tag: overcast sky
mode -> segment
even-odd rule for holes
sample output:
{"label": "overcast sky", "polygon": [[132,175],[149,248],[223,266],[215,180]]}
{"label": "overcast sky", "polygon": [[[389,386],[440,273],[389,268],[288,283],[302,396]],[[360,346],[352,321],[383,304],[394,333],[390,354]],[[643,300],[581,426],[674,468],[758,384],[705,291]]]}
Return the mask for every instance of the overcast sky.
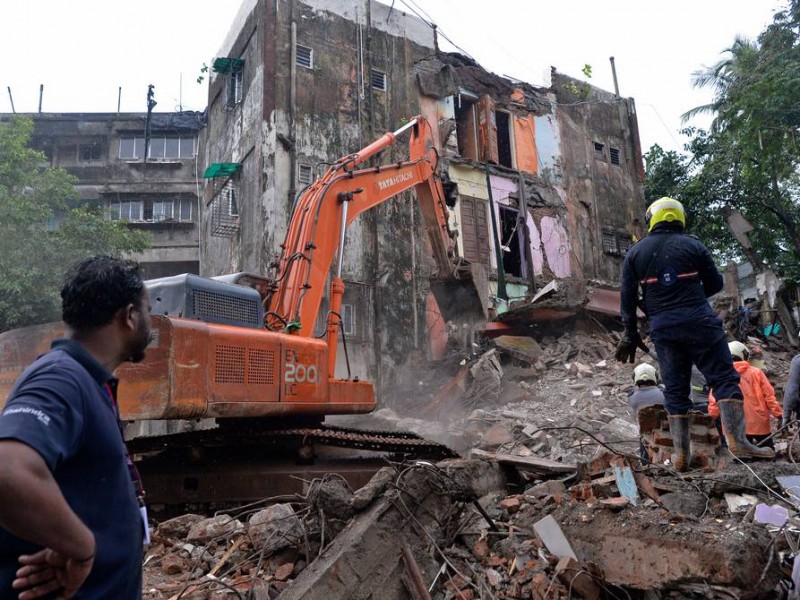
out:
{"label": "overcast sky", "polygon": [[[643,145],[646,150],[655,142],[669,149],[680,149],[683,142],[678,133],[681,113],[710,100],[710,93],[691,89],[691,73],[718,60],[737,34],[754,38],[772,18],[773,11],[783,5],[779,0],[617,0],[611,4],[588,0],[494,0],[394,0],[394,8],[437,22],[441,32],[490,71],[542,85],[551,64],[563,73],[580,77],[583,64],[592,65],[592,84],[614,90],[608,57],[615,56],[620,93],[636,99]],[[4,3],[0,25],[0,112],[12,111],[6,87],[11,86],[16,112],[34,112],[38,109],[39,85],[44,83],[43,112],[112,112],[117,110],[118,90],[122,86],[121,111],[145,112],[147,84],[154,84],[158,111],[202,110],[206,104],[207,85],[195,83],[203,63],[210,63],[224,39],[240,3],[236,0],[139,0],[130,3],[117,0],[28,0]],[[441,38],[442,50],[453,49]]]}

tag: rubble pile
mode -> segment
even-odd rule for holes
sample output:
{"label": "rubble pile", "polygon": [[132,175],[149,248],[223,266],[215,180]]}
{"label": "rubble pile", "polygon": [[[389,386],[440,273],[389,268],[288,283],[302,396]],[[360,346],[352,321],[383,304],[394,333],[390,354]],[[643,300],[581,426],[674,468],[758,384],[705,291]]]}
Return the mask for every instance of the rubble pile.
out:
{"label": "rubble pile", "polygon": [[[627,401],[633,367],[612,360],[615,338],[600,326],[588,325],[554,336],[504,336],[475,345],[471,353],[455,353],[435,370],[416,370],[397,391],[407,399],[370,415],[367,427],[407,429],[451,446],[468,459],[430,463],[394,464],[379,471],[368,485],[354,493],[340,477],[332,475],[309,482],[305,495],[273,498],[210,518],[189,514],[159,524],[146,557],[144,598],[154,600],[301,599],[366,598],[427,600],[606,598],[672,599],[685,598],[784,598],[800,577],[800,560],[794,570],[794,558],[800,551],[800,443],[796,434],[778,441],[779,460],[745,465],[718,446],[719,435],[709,417],[695,416],[691,430],[695,453],[694,470],[681,475],[670,468],[671,440],[663,408],[651,407],[634,416]],[[753,339],[749,345],[781,395],[792,354],[778,342]],[[639,430],[648,460],[641,461]]]}
{"label": "rubble pile", "polygon": [[800,501],[791,491],[800,481],[797,466],[787,463],[728,464],[723,472],[697,471],[681,475],[660,464],[642,465],[611,452],[604,452],[589,462],[561,469],[515,457],[499,460],[503,468],[496,472],[487,461],[460,460],[392,466],[380,470],[368,485],[354,493],[334,475],[312,482],[306,497],[273,499],[216,517],[184,515],[158,525],[145,560],[145,598],[178,600],[269,599],[374,597],[379,598],[493,599],[628,598],[778,598],[788,590],[792,576],[792,559],[800,544]]}

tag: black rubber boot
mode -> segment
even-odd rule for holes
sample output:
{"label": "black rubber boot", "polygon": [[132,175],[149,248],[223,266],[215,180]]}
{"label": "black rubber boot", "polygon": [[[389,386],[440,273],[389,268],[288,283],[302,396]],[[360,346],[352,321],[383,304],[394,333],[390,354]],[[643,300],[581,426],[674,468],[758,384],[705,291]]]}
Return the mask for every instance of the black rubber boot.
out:
{"label": "black rubber boot", "polygon": [[675,453],[672,458],[674,468],[680,472],[688,471],[691,461],[690,434],[690,420],[688,415],[669,415],[668,418],[670,432],[675,450]]}
{"label": "black rubber boot", "polygon": [[722,399],[717,401],[719,408],[724,432],[728,447],[732,454],[738,458],[747,458],[770,459],[775,457],[775,451],[768,447],[756,447],[746,439],[746,431],[743,401],[736,399]]}

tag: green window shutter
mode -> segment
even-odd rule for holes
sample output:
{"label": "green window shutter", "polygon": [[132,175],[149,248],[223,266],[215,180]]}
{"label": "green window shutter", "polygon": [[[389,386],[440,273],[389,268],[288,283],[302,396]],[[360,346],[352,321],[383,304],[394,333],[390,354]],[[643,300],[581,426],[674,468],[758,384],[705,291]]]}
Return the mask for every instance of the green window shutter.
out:
{"label": "green window shutter", "polygon": [[203,177],[207,179],[225,177],[233,177],[241,168],[241,163],[213,163],[206,168]]}
{"label": "green window shutter", "polygon": [[242,70],[244,63],[244,59],[229,57],[217,57],[212,64],[212,71],[219,73],[230,73],[234,74],[237,72]]}

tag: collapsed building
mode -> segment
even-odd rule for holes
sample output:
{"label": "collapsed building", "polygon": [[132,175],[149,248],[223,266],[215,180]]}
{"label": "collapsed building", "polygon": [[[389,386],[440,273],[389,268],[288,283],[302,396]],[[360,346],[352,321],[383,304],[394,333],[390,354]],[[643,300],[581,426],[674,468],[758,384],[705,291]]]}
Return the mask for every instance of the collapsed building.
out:
{"label": "collapsed building", "polygon": [[[487,268],[491,316],[512,324],[570,316],[582,305],[613,313],[622,257],[634,238],[642,233],[640,214],[643,210],[642,165],[634,102],[552,70],[549,87],[537,87],[489,73],[467,57],[438,51],[435,29],[420,20],[378,2],[246,0],[212,68],[205,147],[206,176],[201,257],[204,276],[235,272],[268,273],[283,239],[295,197],[328,164],[363,147],[419,112],[435,125],[436,144],[451,198],[450,215],[460,255]],[[343,264],[346,284],[342,314],[352,372],[376,382],[379,390],[391,388],[396,370],[412,353],[440,357],[447,332],[427,283],[431,268],[422,220],[411,193],[404,193],[357,219],[349,228]],[[401,160],[403,152],[394,147],[387,149],[385,161]]]}

